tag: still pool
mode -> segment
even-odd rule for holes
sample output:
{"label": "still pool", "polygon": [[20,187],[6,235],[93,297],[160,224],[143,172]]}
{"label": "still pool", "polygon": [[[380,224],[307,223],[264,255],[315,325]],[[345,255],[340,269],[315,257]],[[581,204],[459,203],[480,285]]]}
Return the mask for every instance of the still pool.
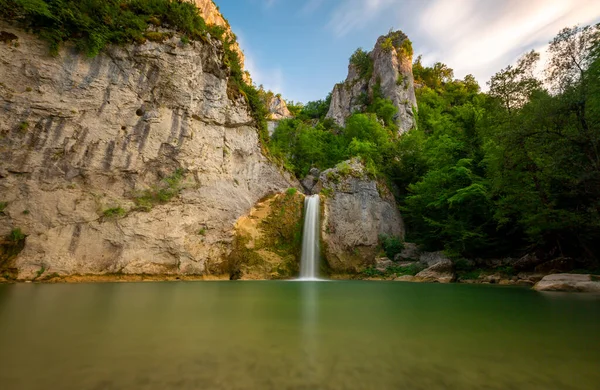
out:
{"label": "still pool", "polygon": [[0,388],[4,390],[23,389],[128,389],[332,389],[504,389],[600,389],[600,296],[538,292],[520,288],[473,285],[450,285],[355,281],[323,282],[264,282],[208,282],[0,285]]}

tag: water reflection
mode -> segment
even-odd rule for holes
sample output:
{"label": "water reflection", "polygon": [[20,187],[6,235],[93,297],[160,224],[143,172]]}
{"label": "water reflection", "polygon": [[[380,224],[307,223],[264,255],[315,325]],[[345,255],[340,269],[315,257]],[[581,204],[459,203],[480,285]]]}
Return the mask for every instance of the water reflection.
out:
{"label": "water reflection", "polygon": [[451,286],[374,282],[231,282],[185,283],[163,283],[64,285],[0,285],[0,382],[3,389],[178,389],[425,389],[551,389],[593,390],[600,381],[600,336],[597,331],[600,320],[600,301],[571,295],[549,297],[528,290],[473,286]]}
{"label": "water reflection", "polygon": [[309,282],[304,282],[300,284],[301,294],[301,300],[300,304],[301,310],[301,320],[302,350],[303,354],[302,359],[305,363],[306,376],[312,381],[316,381],[314,375],[319,369],[318,361],[319,357],[317,332],[318,312],[318,300],[319,282],[311,281]]}

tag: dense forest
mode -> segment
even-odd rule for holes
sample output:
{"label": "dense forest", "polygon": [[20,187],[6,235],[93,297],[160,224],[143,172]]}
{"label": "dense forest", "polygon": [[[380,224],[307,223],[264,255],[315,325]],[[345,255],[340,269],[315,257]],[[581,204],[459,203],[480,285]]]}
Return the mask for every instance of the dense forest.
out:
{"label": "dense forest", "polygon": [[[539,71],[539,54],[533,51],[525,55],[514,65],[501,70],[488,81],[489,92],[483,93],[472,75],[460,80],[454,79],[453,70],[445,64],[437,63],[430,67],[424,66],[418,56],[413,66],[418,104],[418,128],[398,136],[394,123],[395,107],[375,90],[372,96],[366,96],[366,110],[349,117],[343,129],[326,118],[330,98],[289,107],[297,116],[280,123],[269,143],[269,151],[300,178],[312,167],[325,169],[353,156],[361,157],[372,174],[386,180],[393,188],[407,225],[407,240],[420,244],[428,250],[444,250],[454,258],[467,257],[516,256],[535,252],[539,258],[571,257],[583,260],[586,267],[597,267],[600,250],[597,242],[600,238],[600,26],[564,28],[549,44],[549,60],[543,71]],[[359,49],[350,60],[364,57]]]}

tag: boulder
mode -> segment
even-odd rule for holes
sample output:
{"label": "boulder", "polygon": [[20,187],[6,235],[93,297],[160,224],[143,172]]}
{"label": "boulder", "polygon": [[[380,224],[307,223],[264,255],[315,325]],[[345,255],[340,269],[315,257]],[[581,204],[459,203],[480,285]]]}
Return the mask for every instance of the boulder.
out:
{"label": "boulder", "polygon": [[388,268],[389,268],[395,265],[393,261],[386,257],[380,257],[375,259],[375,267],[378,271],[382,272],[386,272]]}
{"label": "boulder", "polygon": [[419,258],[419,262],[428,267],[429,267],[438,263],[444,262],[448,262],[452,263],[450,259],[442,251],[436,252],[424,252],[420,254]]}
{"label": "boulder", "polygon": [[452,262],[447,259],[441,261],[418,273],[414,278],[415,281],[426,282],[430,282],[449,283],[455,280],[455,276]]}
{"label": "boulder", "polygon": [[533,271],[536,266],[543,262],[534,254],[527,254],[519,259],[513,263],[513,267],[517,272],[526,271]]}
{"label": "boulder", "polygon": [[600,293],[600,280],[598,276],[586,274],[552,274],[546,276],[534,286],[534,289],[538,291],[554,291],[577,292],[583,292]]}

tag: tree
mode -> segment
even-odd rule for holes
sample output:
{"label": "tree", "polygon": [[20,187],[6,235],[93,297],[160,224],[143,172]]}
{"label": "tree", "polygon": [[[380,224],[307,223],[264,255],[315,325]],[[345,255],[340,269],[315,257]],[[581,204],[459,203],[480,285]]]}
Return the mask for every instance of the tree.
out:
{"label": "tree", "polygon": [[489,95],[499,100],[509,115],[516,109],[520,108],[526,103],[533,92],[541,87],[541,82],[533,76],[534,68],[540,57],[539,53],[532,50],[519,59],[516,66],[510,65],[494,75],[488,83],[489,89]]}

